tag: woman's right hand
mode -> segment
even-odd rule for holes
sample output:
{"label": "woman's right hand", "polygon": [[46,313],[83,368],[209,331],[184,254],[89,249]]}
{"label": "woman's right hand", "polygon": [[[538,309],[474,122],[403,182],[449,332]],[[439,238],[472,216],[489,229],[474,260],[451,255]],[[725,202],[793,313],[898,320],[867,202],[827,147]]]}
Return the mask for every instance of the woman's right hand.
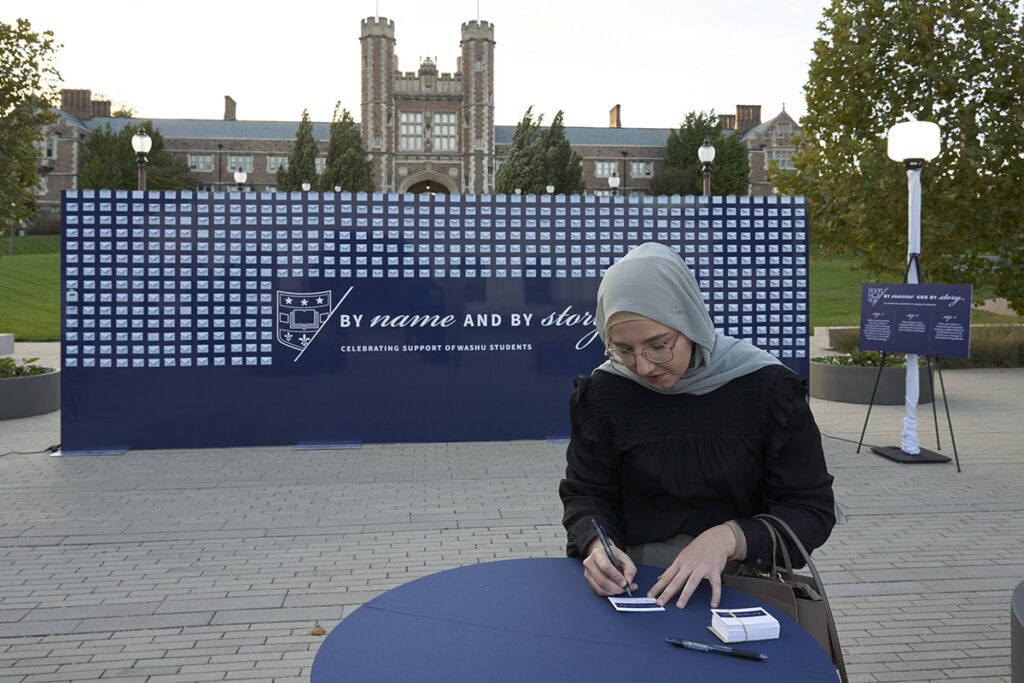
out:
{"label": "woman's right hand", "polygon": [[610,547],[623,571],[622,573],[616,570],[605,551],[600,539],[595,538],[588,547],[588,552],[583,562],[585,577],[598,595],[606,596],[617,595],[626,591],[624,587],[628,584],[631,591],[637,591],[638,585],[632,582],[637,572],[635,564],[627,554],[618,548],[609,540]]}

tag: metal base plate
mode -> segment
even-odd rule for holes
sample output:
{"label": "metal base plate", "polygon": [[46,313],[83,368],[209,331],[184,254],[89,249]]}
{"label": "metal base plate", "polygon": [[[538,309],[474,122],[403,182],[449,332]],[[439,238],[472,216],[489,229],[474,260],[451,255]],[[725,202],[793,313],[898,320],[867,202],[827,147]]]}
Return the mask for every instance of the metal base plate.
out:
{"label": "metal base plate", "polygon": [[945,456],[922,448],[919,454],[910,454],[903,451],[898,447],[872,447],[871,450],[877,454],[899,463],[911,464],[920,463],[943,463],[948,462],[952,459]]}

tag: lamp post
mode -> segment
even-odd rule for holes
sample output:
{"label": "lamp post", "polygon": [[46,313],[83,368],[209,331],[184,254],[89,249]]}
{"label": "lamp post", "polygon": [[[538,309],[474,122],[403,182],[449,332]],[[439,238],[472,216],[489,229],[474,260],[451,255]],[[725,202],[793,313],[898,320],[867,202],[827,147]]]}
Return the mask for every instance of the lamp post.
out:
{"label": "lamp post", "polygon": [[711,170],[715,155],[715,149],[710,143],[708,138],[705,138],[704,142],[698,150],[698,157],[703,166],[703,196],[710,196],[711,192],[710,188]]}
{"label": "lamp post", "polygon": [[148,161],[147,156],[152,147],[152,139],[147,133],[141,125],[137,132],[132,138],[132,147],[137,156],[138,168],[138,188],[141,192],[146,190],[146,166]]}
{"label": "lamp post", "polygon": [[301,186],[303,192],[309,192],[311,188],[311,184],[308,182],[303,182]]}
{"label": "lamp post", "polygon": [[[921,193],[920,173],[924,163],[936,157],[940,151],[940,129],[935,123],[922,121],[909,121],[894,125],[888,132],[887,152],[890,159],[904,163],[908,181],[908,248],[906,278],[908,284],[919,284],[921,231],[920,227]],[[917,419],[916,414],[919,395],[918,354],[906,354],[905,402],[906,412],[900,450],[905,454],[922,456],[916,429]]]}
{"label": "lamp post", "polygon": [[237,171],[234,172],[234,179],[237,185],[238,191],[241,192],[244,190],[244,185],[247,179],[247,174],[240,165]]}
{"label": "lamp post", "polygon": [[553,194],[555,190],[555,186],[552,184],[548,184],[546,187],[546,192],[549,194]]}
{"label": "lamp post", "polygon": [[617,194],[617,189],[620,184],[620,179],[614,170],[608,178],[608,184],[611,189],[611,195],[614,196]]}

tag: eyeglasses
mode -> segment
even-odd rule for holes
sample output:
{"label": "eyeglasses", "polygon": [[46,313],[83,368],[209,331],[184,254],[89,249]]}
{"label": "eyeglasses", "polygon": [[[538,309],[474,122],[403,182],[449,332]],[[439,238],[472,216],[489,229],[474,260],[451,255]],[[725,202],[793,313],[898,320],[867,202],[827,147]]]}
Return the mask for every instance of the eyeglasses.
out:
{"label": "eyeglasses", "polygon": [[673,350],[680,336],[678,331],[671,344],[661,343],[652,344],[641,348],[640,353],[619,349],[610,344],[606,349],[605,354],[609,359],[628,367],[636,366],[638,354],[653,363],[661,364],[673,359]]}

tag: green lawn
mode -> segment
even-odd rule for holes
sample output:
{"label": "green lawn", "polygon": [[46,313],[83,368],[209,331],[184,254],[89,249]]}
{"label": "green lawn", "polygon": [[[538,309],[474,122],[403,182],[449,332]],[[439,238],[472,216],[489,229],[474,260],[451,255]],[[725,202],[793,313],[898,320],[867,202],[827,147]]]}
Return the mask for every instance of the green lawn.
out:
{"label": "green lawn", "polygon": [[60,253],[40,253],[0,257],[0,333],[14,333],[16,341],[49,341],[60,340]]}
{"label": "green lawn", "polygon": [[[60,273],[59,236],[53,235],[15,237],[14,256],[0,256],[0,333],[15,333],[17,341],[43,341],[58,340],[60,332],[60,311],[59,307]],[[858,326],[862,282],[871,280],[857,271],[851,270],[852,258],[842,257],[828,261],[812,258],[809,268],[810,282],[810,324],[812,329],[817,326]],[[1024,323],[1024,318],[1001,315],[975,309],[972,313],[972,323]],[[3,244],[3,254],[7,252],[7,244]]]}

